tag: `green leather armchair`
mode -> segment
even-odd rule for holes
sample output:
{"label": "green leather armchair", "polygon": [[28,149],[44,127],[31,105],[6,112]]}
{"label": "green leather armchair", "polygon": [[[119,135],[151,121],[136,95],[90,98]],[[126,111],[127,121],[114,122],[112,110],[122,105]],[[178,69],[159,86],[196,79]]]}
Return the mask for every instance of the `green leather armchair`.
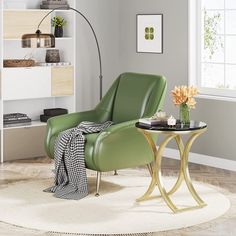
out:
{"label": "green leather armchair", "polygon": [[47,132],[45,140],[45,146],[47,154],[50,158],[54,158],[54,142],[60,132],[76,126],[82,121],[103,122],[109,120],[113,121],[114,125],[99,133],[90,134],[86,135],[85,154],[85,160],[86,168],[97,171],[97,190],[96,195],[98,195],[99,187],[101,176],[101,172],[109,171],[149,164],[153,161],[153,155],[143,135],[136,129],[134,125],[140,117],[150,117],[158,110],[162,108],[163,103],[166,91],[166,81],[163,76],[131,73],[124,73],[119,76],[97,106],[92,110],[83,112],[73,113],[52,118],[48,120],[47,127]]}

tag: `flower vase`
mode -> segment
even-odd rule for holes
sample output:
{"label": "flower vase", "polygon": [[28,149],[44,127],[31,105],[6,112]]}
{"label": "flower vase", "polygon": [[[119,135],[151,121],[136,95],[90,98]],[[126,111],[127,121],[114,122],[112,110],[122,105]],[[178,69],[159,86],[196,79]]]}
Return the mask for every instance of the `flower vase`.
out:
{"label": "flower vase", "polygon": [[63,27],[61,26],[55,26],[54,36],[57,37],[63,37]]}
{"label": "flower vase", "polygon": [[180,104],[180,122],[183,124],[189,124],[190,122],[190,110],[189,106],[185,103],[181,103],[183,104]]}

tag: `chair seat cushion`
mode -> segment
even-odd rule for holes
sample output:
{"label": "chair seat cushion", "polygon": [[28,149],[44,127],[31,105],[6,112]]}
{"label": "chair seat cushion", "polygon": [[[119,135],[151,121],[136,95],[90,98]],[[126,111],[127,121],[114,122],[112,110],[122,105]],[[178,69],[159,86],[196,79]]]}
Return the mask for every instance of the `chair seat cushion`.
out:
{"label": "chair seat cushion", "polygon": [[143,135],[133,126],[129,127],[123,128],[115,132],[102,133],[98,133],[90,134],[86,135],[85,156],[85,162],[87,168],[103,172],[118,169],[116,170],[127,168],[137,167],[138,166],[147,164],[153,161],[153,153]]}

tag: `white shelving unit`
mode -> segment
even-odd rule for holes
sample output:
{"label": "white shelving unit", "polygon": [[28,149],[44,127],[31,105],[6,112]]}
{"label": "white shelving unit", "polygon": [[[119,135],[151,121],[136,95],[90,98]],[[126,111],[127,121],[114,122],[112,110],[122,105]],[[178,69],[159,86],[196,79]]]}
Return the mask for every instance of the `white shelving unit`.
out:
{"label": "white shelving unit", "polygon": [[[40,114],[43,114],[43,109],[52,108],[66,108],[70,113],[75,111],[76,103],[75,97],[76,79],[75,68],[76,62],[75,58],[76,46],[76,19],[75,12],[70,10],[57,10],[46,18],[41,30],[42,32],[47,31],[54,33],[51,24],[51,18],[58,14],[67,20],[67,25],[64,29],[64,37],[60,38],[56,38],[56,45],[55,49],[59,49],[61,62],[70,62],[69,66],[38,66],[26,68],[20,67],[9,68],[3,67],[3,59],[17,59],[32,58],[37,62],[45,62],[46,49],[39,49],[21,48],[21,39],[19,35],[36,31],[40,19],[47,14],[51,10],[40,10],[41,0],[20,0],[18,1],[4,0],[0,2],[0,17],[1,21],[0,28],[0,53],[1,91],[0,110],[2,114],[0,120],[1,142],[1,162],[18,159],[35,157],[45,155],[43,142],[46,129],[46,123],[40,122]],[[27,125],[3,126],[3,114],[14,113],[26,113],[33,121]],[[71,7],[76,8],[76,0],[69,0],[68,3]],[[26,22],[24,27],[18,22]],[[18,25],[13,25],[16,21]],[[29,28],[32,31],[28,32]]]}
{"label": "white shelving unit", "polygon": [[[0,161],[3,162],[3,115],[2,117],[3,112],[3,108],[2,93],[2,86],[0,86]],[[0,36],[1,34],[0,41],[0,81],[2,81],[2,77],[3,61],[3,37],[2,39],[3,31],[3,27],[2,23],[0,25]],[[0,1],[0,22],[2,22],[3,22],[3,1]]]}

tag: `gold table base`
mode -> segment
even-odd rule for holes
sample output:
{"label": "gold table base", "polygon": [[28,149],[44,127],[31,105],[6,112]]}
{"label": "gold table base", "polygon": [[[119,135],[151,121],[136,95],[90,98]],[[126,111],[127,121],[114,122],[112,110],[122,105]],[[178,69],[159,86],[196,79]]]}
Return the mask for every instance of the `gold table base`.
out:
{"label": "gold table base", "polygon": [[[136,200],[138,202],[144,201],[152,199],[159,197],[162,197],[171,210],[175,213],[201,208],[207,205],[200,197],[197,193],[193,186],[189,172],[188,163],[188,157],[190,149],[192,145],[196,138],[206,131],[206,128],[192,131],[153,131],[149,130],[139,129],[144,135],[152,149],[154,156],[154,163],[150,164],[149,169],[152,179],[147,191],[144,195]],[[180,161],[181,161],[179,173],[177,180],[171,190],[167,192],[163,183],[162,178],[161,168],[162,156],[164,150],[166,146],[172,139],[175,139],[179,150],[180,156]],[[181,185],[184,180],[186,184],[190,193],[197,203],[197,205],[190,207],[182,208],[178,208],[173,202],[170,197],[173,194],[178,190]],[[159,148],[157,148],[151,136],[151,132],[158,133],[163,133],[167,135],[160,145]],[[181,134],[190,134],[190,138],[187,141],[185,146],[182,140]],[[151,196],[156,186],[157,186],[161,194],[160,196]]]}

